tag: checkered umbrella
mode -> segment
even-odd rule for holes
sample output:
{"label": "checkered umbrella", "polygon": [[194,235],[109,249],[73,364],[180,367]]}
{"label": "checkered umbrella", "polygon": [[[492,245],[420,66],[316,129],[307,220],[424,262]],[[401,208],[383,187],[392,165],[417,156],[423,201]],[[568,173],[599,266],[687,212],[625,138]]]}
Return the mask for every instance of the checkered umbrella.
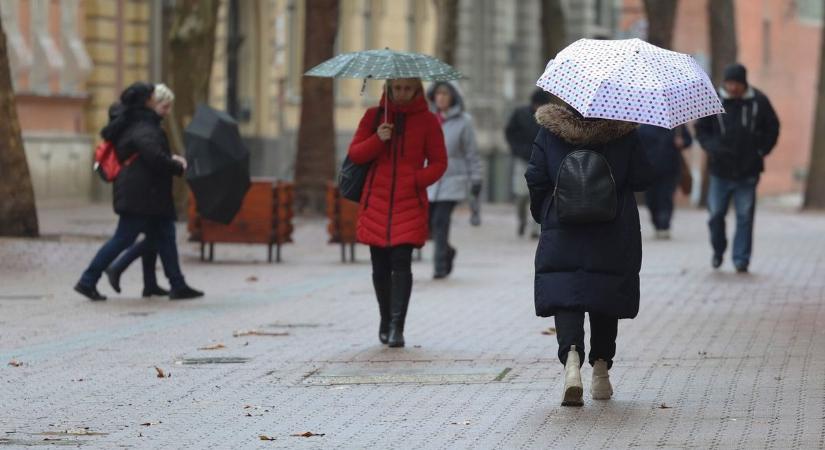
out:
{"label": "checkered umbrella", "polygon": [[448,81],[462,78],[462,74],[449,65],[433,57],[418,53],[395,51],[388,49],[381,49],[347,53],[336,56],[307,71],[304,75],[322,77],[374,79],[382,80],[404,78],[419,78],[425,81]]}
{"label": "checkered umbrella", "polygon": [[717,94],[707,75],[689,55],[663,49],[638,39],[618,40],[602,40],[580,39],[564,49],[550,62],[536,84],[543,89],[555,95],[573,107],[585,117],[617,120],[649,124],[669,128],[703,117],[725,112]]}

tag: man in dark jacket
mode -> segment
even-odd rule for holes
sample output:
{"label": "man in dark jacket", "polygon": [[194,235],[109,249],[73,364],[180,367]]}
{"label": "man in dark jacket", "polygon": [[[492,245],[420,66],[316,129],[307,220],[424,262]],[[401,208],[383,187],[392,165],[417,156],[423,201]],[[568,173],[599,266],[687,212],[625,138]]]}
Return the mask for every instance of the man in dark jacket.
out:
{"label": "man in dark jacket", "polygon": [[[551,98],[550,94],[541,89],[537,89],[531,96],[531,103],[516,109],[511,115],[505,130],[505,136],[510,147],[513,160],[513,184],[512,188],[515,196],[517,205],[518,235],[523,237],[527,223],[527,212],[529,201],[529,194],[523,176],[531,156],[533,143],[541,128],[534,117],[538,108],[550,102]],[[537,237],[537,231],[533,233]]]}
{"label": "man in dark jacket", "polygon": [[719,91],[726,113],[700,119],[696,125],[696,135],[703,148],[708,153],[710,178],[708,204],[710,216],[709,225],[713,254],[712,265],[715,269],[721,266],[727,245],[725,217],[732,197],[734,202],[737,222],[733,245],[733,261],[738,273],[747,272],[751,257],[753,224],[756,202],[756,189],[760,175],[764,168],[763,160],[773,149],[777,141],[779,130],[779,122],[771,103],[763,93],[748,84],[746,68],[740,64],[733,64],[725,69],[723,86]]}

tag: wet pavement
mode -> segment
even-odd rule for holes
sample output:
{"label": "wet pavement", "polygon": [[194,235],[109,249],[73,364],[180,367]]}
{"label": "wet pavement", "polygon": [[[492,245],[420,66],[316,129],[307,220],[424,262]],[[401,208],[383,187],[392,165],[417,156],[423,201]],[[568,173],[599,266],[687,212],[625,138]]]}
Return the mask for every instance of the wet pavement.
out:
{"label": "wet pavement", "polygon": [[712,271],[703,211],[678,211],[672,242],[654,241],[645,223],[641,313],[637,319],[620,322],[617,358],[611,375],[616,393],[612,401],[593,401],[588,396],[590,368],[584,367],[585,407],[560,408],[562,366],[556,361],[552,319],[535,318],[532,301],[532,262],[536,242],[515,237],[515,221],[509,208],[485,205],[482,228],[469,227],[469,213],[461,208],[454,220],[453,241],[459,252],[453,278],[433,282],[429,247],[414,268],[416,279],[403,349],[385,349],[377,340],[377,308],[372,292],[367,248],[359,247],[357,263],[341,264],[339,248],[327,245],[323,221],[297,221],[294,245],[284,247],[284,263],[267,264],[265,246],[217,245],[215,264],[198,261],[198,245],[186,242],[185,227],[180,227],[181,257],[188,282],[207,291],[205,299],[183,302],[140,298],[140,267],[134,266],[123,278],[124,293],[116,296],[103,279],[98,287],[110,300],[94,304],[73,293],[71,287],[115,222],[108,206],[79,205],[40,211],[45,239],[0,239],[0,449],[52,445],[92,448],[651,448],[825,448],[825,216],[764,209],[757,212],[755,252],[751,275],[736,275],[729,260],[720,271]]}

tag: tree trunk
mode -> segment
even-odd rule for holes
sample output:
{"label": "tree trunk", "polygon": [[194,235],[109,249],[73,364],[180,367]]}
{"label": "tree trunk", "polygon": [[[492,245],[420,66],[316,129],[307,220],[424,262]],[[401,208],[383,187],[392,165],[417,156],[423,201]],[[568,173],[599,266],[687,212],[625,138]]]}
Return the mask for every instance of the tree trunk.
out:
{"label": "tree trunk", "polygon": [[561,0],[541,0],[541,13],[540,22],[542,50],[543,59],[545,64],[556,56],[558,52],[564,48],[567,42],[566,33],[565,18]]}
{"label": "tree trunk", "polygon": [[454,66],[458,43],[458,29],[457,22],[459,11],[459,0],[434,0],[436,11],[437,24],[436,33],[436,57],[448,64]]}
{"label": "tree trunk", "polygon": [[819,79],[812,147],[803,205],[803,209],[825,209],[825,32],[821,32],[820,44]]}
{"label": "tree trunk", "polygon": [[22,139],[16,108],[5,33],[0,22],[0,236],[38,236],[39,230],[34,193]]}
{"label": "tree trunk", "polygon": [[667,49],[671,49],[673,37],[676,14],[678,7],[678,0],[645,0],[644,4],[648,25],[648,42],[654,45]]}
{"label": "tree trunk", "polygon": [[715,85],[719,85],[722,80],[724,68],[728,65],[736,62],[738,49],[734,5],[733,0],[708,0],[708,11],[710,35],[711,67],[711,78]]}
{"label": "tree trunk", "polygon": [[[711,79],[715,87],[722,83],[724,69],[727,65],[737,62],[737,36],[735,22],[735,12],[733,0],[708,0],[707,4],[710,35],[711,69]],[[700,200],[700,205],[706,205],[709,185],[709,174],[707,166],[707,160],[705,156],[702,169],[702,182]]]}
{"label": "tree trunk", "polygon": [[[295,168],[295,210],[301,214],[321,214],[325,213],[326,191],[326,184],[334,179],[336,171],[334,113],[335,102],[333,80],[329,78],[303,77],[301,89],[302,103],[297,145],[297,154]],[[308,70],[333,56],[339,16],[339,0],[314,0],[306,3],[304,50],[304,70]]]}
{"label": "tree trunk", "polygon": [[[173,150],[180,155],[185,153],[183,142],[183,130],[193,117],[196,105],[202,102],[208,102],[210,78],[216,38],[215,34],[217,23],[220,0],[178,0],[175,7],[173,22],[169,32],[169,47],[166,74],[166,82],[175,94],[175,104],[167,125]],[[188,196],[188,188],[184,180],[176,178],[174,192],[176,210],[180,216],[185,213]]]}

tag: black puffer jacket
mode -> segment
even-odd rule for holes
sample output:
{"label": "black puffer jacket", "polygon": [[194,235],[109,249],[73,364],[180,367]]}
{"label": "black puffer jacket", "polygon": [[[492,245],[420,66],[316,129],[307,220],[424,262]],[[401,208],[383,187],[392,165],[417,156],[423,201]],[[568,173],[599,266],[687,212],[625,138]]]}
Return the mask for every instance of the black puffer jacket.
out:
{"label": "black puffer jacket", "polygon": [[505,135],[513,156],[518,158],[526,162],[530,160],[533,142],[541,128],[534,117],[535,112],[530,105],[516,108],[510,117],[505,130]]}
{"label": "black puffer jacket", "polygon": [[162,117],[150,109],[143,107],[125,108],[116,104],[110,110],[110,122],[101,132],[101,136],[114,144],[118,159],[123,163],[135,154],[139,155],[123,168],[113,184],[114,211],[118,214],[176,217],[172,193],[172,177],[183,175],[183,166],[173,159],[169,144],[165,133],[161,126]]}
{"label": "black puffer jacket", "polygon": [[[560,309],[595,312],[618,318],[634,318],[639,310],[640,288],[639,274],[642,258],[642,249],[639,215],[633,192],[644,190],[652,179],[652,170],[638,139],[635,124],[609,120],[585,120],[562,106],[547,105],[538,109],[536,117],[542,128],[535,140],[531,159],[525,175],[530,192],[531,209],[534,219],[541,224],[541,234],[535,259],[535,313],[540,316],[552,316]],[[619,208],[617,217],[611,222],[576,225],[565,225],[558,221],[552,195],[561,161],[569,152],[584,148],[600,152],[610,163],[618,192]]]}
{"label": "black puffer jacket", "polygon": [[779,122],[775,112],[768,99],[763,93],[750,86],[742,99],[731,98],[724,89],[719,90],[726,113],[702,118],[696,124],[695,129],[697,138],[709,157],[709,171],[714,175],[726,179],[739,180],[758,176],[764,169],[763,158],[771,152],[777,141],[779,130]]}

